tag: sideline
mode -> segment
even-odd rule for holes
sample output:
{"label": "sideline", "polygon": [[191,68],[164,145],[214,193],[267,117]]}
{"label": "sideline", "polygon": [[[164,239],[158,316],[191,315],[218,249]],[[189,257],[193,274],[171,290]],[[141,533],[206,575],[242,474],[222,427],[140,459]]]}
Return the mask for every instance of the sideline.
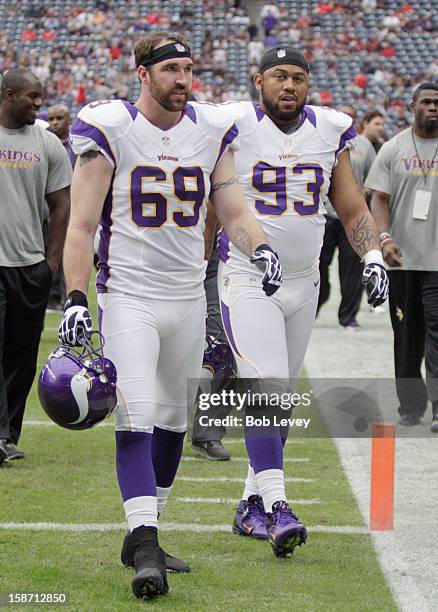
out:
{"label": "sideline", "polygon": [[[425,433],[430,428],[431,412],[430,407],[418,431],[424,438],[396,439],[395,478],[395,501],[394,530],[386,532],[372,532],[372,540],[382,568],[397,605],[402,612],[436,612],[438,597],[437,568],[438,556],[438,500],[437,471],[438,435],[434,438]],[[364,296],[358,318],[364,329],[359,332],[347,332],[338,325],[337,313],[340,297],[337,264],[333,261],[330,277],[331,287],[331,298],[322,308],[315,325],[305,362],[308,378],[393,378],[393,336],[388,313],[377,315],[370,312]],[[370,439],[334,438],[341,460],[366,525],[369,526],[370,472]],[[388,406],[384,412],[385,421],[398,422],[397,406]]]}

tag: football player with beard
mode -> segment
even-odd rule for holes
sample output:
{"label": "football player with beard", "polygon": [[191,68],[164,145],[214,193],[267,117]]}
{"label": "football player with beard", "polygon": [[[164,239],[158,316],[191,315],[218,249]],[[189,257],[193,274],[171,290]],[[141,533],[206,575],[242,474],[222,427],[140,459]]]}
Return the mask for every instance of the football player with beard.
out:
{"label": "football player with beard", "polygon": [[[227,105],[236,123],[241,139],[241,147],[235,158],[237,175],[243,187],[248,205],[262,224],[270,243],[279,255],[283,268],[283,285],[271,300],[262,293],[262,273],[252,267],[230,241],[226,227],[221,230],[219,240],[221,263],[218,282],[224,326],[242,378],[264,380],[268,390],[281,393],[293,390],[302,365],[315,318],[319,289],[319,256],[323,240],[325,219],[324,201],[329,197],[340,218],[351,245],[364,263],[363,280],[369,295],[368,302],[375,306],[385,301],[388,290],[388,280],[382,256],[377,228],[353,175],[349,151],[357,134],[349,116],[329,108],[306,106],[309,72],[309,65],[301,53],[287,45],[266,51],[254,80],[260,96],[258,104],[244,102]],[[306,542],[306,529],[288,505],[284,484],[283,453],[287,432],[276,427],[264,430],[249,426],[244,430],[249,462],[245,490],[237,510],[233,532],[270,541],[275,555],[280,557],[292,554],[295,547]]]}
{"label": "football player with beard", "polygon": [[180,460],[187,423],[187,407],[193,405],[196,388],[188,389],[187,379],[198,379],[203,357],[206,309],[203,282],[205,271],[203,229],[209,194],[227,234],[242,256],[265,262],[264,288],[272,295],[281,285],[281,267],[253,213],[248,208],[234,173],[233,150],[237,148],[238,131],[228,115],[216,107],[187,102],[191,88],[193,63],[188,43],[177,33],[155,32],[135,45],[135,57],[141,89],[136,105],[120,100],[101,100],[90,104],[81,110],[71,132],[74,152],[79,156],[72,184],[72,207],[64,254],[65,275],[69,294],[60,331],[60,341],[75,346],[81,334],[91,332],[92,325],[86,297],[93,260],[93,235],[101,222],[97,284],[100,332],[105,336],[105,355],[115,364],[118,374],[118,404],[116,410],[116,469],[129,530],[122,551],[122,561],[136,570],[131,587],[138,598],[150,598],[168,592],[166,569],[189,571],[188,565],[163,553],[157,539],[157,518],[166,503]]}

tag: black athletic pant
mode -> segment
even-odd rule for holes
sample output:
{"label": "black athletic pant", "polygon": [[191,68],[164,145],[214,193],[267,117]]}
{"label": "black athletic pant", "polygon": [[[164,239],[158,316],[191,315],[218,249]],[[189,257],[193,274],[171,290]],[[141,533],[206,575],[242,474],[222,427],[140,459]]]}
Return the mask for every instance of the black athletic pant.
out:
{"label": "black athletic pant", "polygon": [[[216,246],[215,246],[212,253],[207,267],[204,285],[207,301],[207,312],[215,321],[217,325],[214,325],[211,321],[207,321],[207,332],[216,336],[218,327],[222,328],[217,282],[219,258]],[[221,425],[201,426],[199,423],[199,417],[204,413],[198,409],[195,414],[193,425],[192,440],[199,442],[203,442],[222,439],[226,433],[226,428]],[[231,406],[220,406],[210,406],[208,413],[208,418],[222,419],[228,415],[231,411]],[[211,393],[220,393],[222,389],[228,386],[229,382],[225,380],[213,379],[211,387]],[[226,338],[224,333],[224,342],[226,342]]]}
{"label": "black athletic pant", "polygon": [[[399,414],[409,413],[423,415],[426,409],[428,398],[433,402],[438,401],[438,272],[389,270],[390,286],[389,299],[391,320],[394,333],[394,357],[397,392],[400,403]],[[421,374],[421,365],[425,357],[427,389]]]}
{"label": "black athletic pant", "polygon": [[329,272],[329,267],[332,261],[336,247],[338,247],[339,271],[341,298],[338,314],[339,323],[344,326],[348,325],[355,319],[360,307],[362,292],[362,282],[363,265],[358,256],[350,245],[340,220],[326,215],[326,222],[324,239],[320,257],[320,292],[318,304],[318,311],[324,303],[328,301],[330,293]]}
{"label": "black athletic pant", "polygon": [[39,345],[46,307],[52,279],[52,274],[45,260],[30,266],[16,268],[0,267],[0,438],[5,438],[16,444],[20,436],[26,401],[34,379]]}

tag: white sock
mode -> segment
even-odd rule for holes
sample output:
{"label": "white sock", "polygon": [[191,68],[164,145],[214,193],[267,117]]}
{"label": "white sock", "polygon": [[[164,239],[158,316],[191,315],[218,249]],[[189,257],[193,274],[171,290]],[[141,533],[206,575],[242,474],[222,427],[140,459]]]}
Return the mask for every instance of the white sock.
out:
{"label": "white sock", "polygon": [[165,505],[166,505],[167,499],[172,488],[172,484],[170,487],[158,487],[157,485],[157,506],[158,514],[161,514],[164,509]]}
{"label": "white sock", "polygon": [[128,523],[128,527],[131,532],[136,528],[143,525],[157,527],[157,498],[154,496],[141,496],[139,497],[131,498],[124,502],[125,515]]}
{"label": "white sock", "polygon": [[283,470],[277,469],[267,469],[254,475],[263,501],[266,512],[272,512],[272,505],[276,502],[282,500],[287,501],[285,491],[284,474]]}
{"label": "white sock", "polygon": [[249,496],[254,495],[259,495],[259,490],[256,479],[254,471],[250,464],[248,464],[248,469],[247,476],[245,482],[245,486],[242,498],[244,500],[248,500]]}

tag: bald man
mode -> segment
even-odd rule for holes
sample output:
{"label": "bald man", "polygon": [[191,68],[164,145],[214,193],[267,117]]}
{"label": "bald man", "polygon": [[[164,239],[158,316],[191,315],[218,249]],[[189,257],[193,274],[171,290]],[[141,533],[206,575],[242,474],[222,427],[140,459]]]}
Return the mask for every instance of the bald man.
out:
{"label": "bald man", "polygon": [[55,134],[60,140],[65,148],[70,160],[72,166],[73,168],[77,157],[73,152],[69,138],[69,132],[72,121],[70,112],[66,105],[58,104],[49,108],[48,115],[49,130]]}
{"label": "bald man", "polygon": [[[69,189],[72,171],[66,151],[56,136],[35,123],[42,101],[42,86],[34,74],[24,68],[8,71],[2,81],[0,91],[0,192],[1,196],[0,235],[0,464],[25,455],[15,447],[20,436],[26,400],[35,375],[38,349],[45,311],[53,274],[57,268],[61,255],[69,212]],[[42,228],[46,201],[50,212],[50,227],[46,252]]]}

